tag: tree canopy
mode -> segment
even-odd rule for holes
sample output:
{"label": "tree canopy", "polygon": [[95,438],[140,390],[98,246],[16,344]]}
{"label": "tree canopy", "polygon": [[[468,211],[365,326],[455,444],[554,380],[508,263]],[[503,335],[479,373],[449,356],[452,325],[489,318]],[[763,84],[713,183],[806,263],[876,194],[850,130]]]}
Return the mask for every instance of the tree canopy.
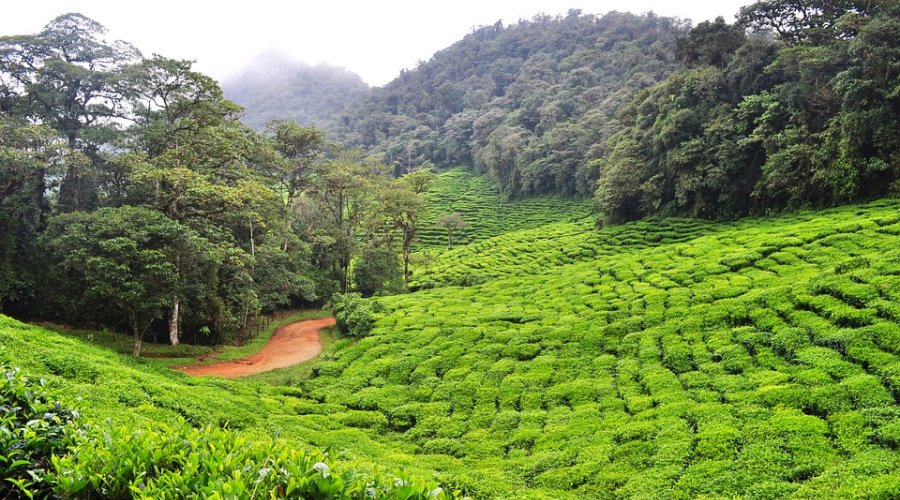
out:
{"label": "tree canopy", "polygon": [[606,222],[618,222],[655,214],[681,214],[714,218],[730,218],[790,207],[825,206],[896,193],[900,168],[898,70],[893,62],[900,53],[897,7],[877,2],[805,0],[764,0],[743,8],[732,27],[721,21],[700,24],[678,42],[676,55],[686,67],[656,85],[641,91],[622,114],[623,129],[610,138],[610,154],[595,161],[601,172],[595,202]]}
{"label": "tree canopy", "polygon": [[[192,62],[155,55],[146,59],[127,42],[104,42],[105,27],[81,14],[67,14],[52,21],[39,34],[0,37],[0,227],[0,309],[17,315],[129,330],[134,335],[136,356],[145,337],[179,344],[184,330],[209,332],[202,340],[220,343],[246,328],[254,316],[283,307],[323,304],[335,292],[364,288],[368,294],[397,289],[389,280],[374,281],[352,272],[354,262],[367,258],[375,248],[388,269],[379,272],[400,276],[409,256],[428,178],[419,179],[415,193],[404,183],[392,181],[389,168],[357,151],[326,142],[324,131],[287,120],[274,120],[259,133],[239,122],[243,108],[228,100],[215,80],[194,70]],[[49,273],[54,281],[35,278]]]}

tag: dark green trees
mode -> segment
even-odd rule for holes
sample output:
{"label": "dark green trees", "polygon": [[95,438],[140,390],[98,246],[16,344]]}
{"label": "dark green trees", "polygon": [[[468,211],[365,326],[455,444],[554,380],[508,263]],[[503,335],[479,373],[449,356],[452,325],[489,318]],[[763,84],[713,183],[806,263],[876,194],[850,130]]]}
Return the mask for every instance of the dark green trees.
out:
{"label": "dark green trees", "polygon": [[619,128],[617,114],[637,91],[661,80],[676,69],[673,52],[676,39],[687,32],[687,24],[649,14],[641,16],[615,12],[596,17],[574,10],[563,16],[539,15],[506,27],[501,23],[481,27],[435,56],[349,107],[334,126],[337,138],[346,144],[367,148],[400,173],[408,173],[426,163],[440,168],[467,165],[492,176],[504,196],[517,197],[551,193],[588,196],[595,191],[598,171],[590,161],[606,153],[607,138]]}
{"label": "dark green trees", "polygon": [[52,130],[47,127],[30,125],[7,117],[0,117],[0,307],[9,308],[14,304],[28,302],[36,281],[34,273],[40,267],[35,261],[37,254],[36,241],[50,213],[50,205],[47,195],[51,177],[58,177],[65,169],[66,163],[81,161],[82,157],[75,153],[70,153]]}
{"label": "dark green trees", "polygon": [[321,130],[285,121],[273,121],[264,135],[239,123],[241,108],[225,98],[216,81],[194,70],[191,62],[158,56],[144,60],[129,44],[102,42],[103,26],[78,14],[70,14],[54,20],[40,34],[0,38],[0,305],[4,312],[82,325],[126,328],[134,334],[136,356],[146,333],[179,344],[183,331],[208,331],[205,341],[222,341],[246,326],[253,316],[283,307],[323,303],[334,292],[359,288],[371,293],[401,289],[396,278],[374,282],[352,272],[355,263],[383,265],[379,273],[401,277],[401,257],[408,263],[424,190],[429,179],[417,174],[415,185],[390,180],[389,167],[366,158],[362,152],[327,144]]}
{"label": "dark green trees", "polygon": [[[102,305],[104,320],[115,322],[116,317],[122,317],[132,331],[134,338],[134,355],[139,356],[143,337],[154,320],[161,319],[173,301],[187,284],[184,277],[191,276],[201,280],[214,280],[217,262],[207,243],[186,227],[155,211],[134,207],[100,209],[90,213],[81,212],[62,215],[54,219],[44,235],[47,246],[66,277],[66,291],[84,308],[93,303]],[[207,282],[203,286],[216,286]]]}
{"label": "dark green trees", "polygon": [[897,97],[898,73],[892,62],[898,57],[896,8],[872,2],[801,0],[761,1],[743,8],[734,27],[719,19],[714,23],[701,23],[677,43],[676,56],[686,68],[659,84],[640,93],[622,115],[624,129],[612,137],[610,155],[595,162],[601,170],[595,202],[607,222],[630,220],[652,214],[683,214],[713,218],[728,218],[788,207],[828,205],[894,193],[900,166],[900,144],[896,139],[900,122]]}

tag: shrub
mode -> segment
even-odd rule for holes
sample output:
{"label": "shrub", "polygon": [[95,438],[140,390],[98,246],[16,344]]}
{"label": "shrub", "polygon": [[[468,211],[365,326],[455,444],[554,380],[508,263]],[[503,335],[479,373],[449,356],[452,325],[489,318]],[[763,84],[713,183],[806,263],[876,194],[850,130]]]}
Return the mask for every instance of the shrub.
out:
{"label": "shrub", "polygon": [[336,294],[332,296],[330,303],[338,327],[341,332],[349,336],[359,338],[369,336],[375,323],[375,314],[381,312],[378,303],[364,299],[357,293],[348,293],[346,294]]}
{"label": "shrub", "polygon": [[174,425],[138,429],[130,425],[109,428],[100,426],[88,428],[76,454],[60,458],[52,457],[56,493],[66,498],[228,498],[243,499],[268,497],[349,499],[354,498],[407,498],[411,499],[446,498],[451,497],[434,483],[414,480],[403,473],[391,478],[377,472],[370,482],[360,478],[354,468],[335,464],[326,450],[297,450],[281,441],[251,441],[229,430],[213,427],[193,428],[180,418]]}
{"label": "shrub", "polygon": [[44,478],[52,455],[66,454],[77,428],[75,421],[78,413],[66,408],[62,408],[58,402],[50,403],[43,381],[35,383],[23,376],[19,370],[0,365],[0,479],[0,498],[16,498],[23,494],[30,498],[47,496],[51,486]]}

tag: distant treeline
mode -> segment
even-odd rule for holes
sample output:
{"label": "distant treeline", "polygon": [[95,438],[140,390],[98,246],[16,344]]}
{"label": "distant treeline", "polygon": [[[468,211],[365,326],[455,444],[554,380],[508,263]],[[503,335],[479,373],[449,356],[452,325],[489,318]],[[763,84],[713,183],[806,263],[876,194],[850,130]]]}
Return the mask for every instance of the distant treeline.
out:
{"label": "distant treeline", "polygon": [[348,145],[364,147],[401,172],[429,163],[440,167],[467,165],[491,174],[503,195],[514,197],[551,193],[591,196],[600,172],[588,160],[605,156],[606,139],[621,128],[616,114],[641,89],[657,83],[677,69],[674,59],[675,40],[688,33],[689,23],[648,14],[611,13],[598,18],[573,9],[565,17],[542,15],[507,26],[498,24],[481,27],[410,71],[403,71],[398,78],[348,108],[332,128],[338,141]]}

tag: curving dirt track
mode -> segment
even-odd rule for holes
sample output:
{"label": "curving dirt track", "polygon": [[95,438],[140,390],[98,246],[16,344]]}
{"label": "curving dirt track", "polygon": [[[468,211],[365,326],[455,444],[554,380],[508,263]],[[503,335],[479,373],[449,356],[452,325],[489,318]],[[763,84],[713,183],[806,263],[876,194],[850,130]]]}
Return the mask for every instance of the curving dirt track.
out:
{"label": "curving dirt track", "polygon": [[188,365],[173,368],[193,376],[213,375],[225,378],[235,378],[259,373],[279,368],[288,367],[313,358],[321,352],[321,344],[319,336],[319,329],[336,324],[334,318],[313,319],[289,324],[276,330],[265,347],[253,356],[236,360],[209,365]]}

